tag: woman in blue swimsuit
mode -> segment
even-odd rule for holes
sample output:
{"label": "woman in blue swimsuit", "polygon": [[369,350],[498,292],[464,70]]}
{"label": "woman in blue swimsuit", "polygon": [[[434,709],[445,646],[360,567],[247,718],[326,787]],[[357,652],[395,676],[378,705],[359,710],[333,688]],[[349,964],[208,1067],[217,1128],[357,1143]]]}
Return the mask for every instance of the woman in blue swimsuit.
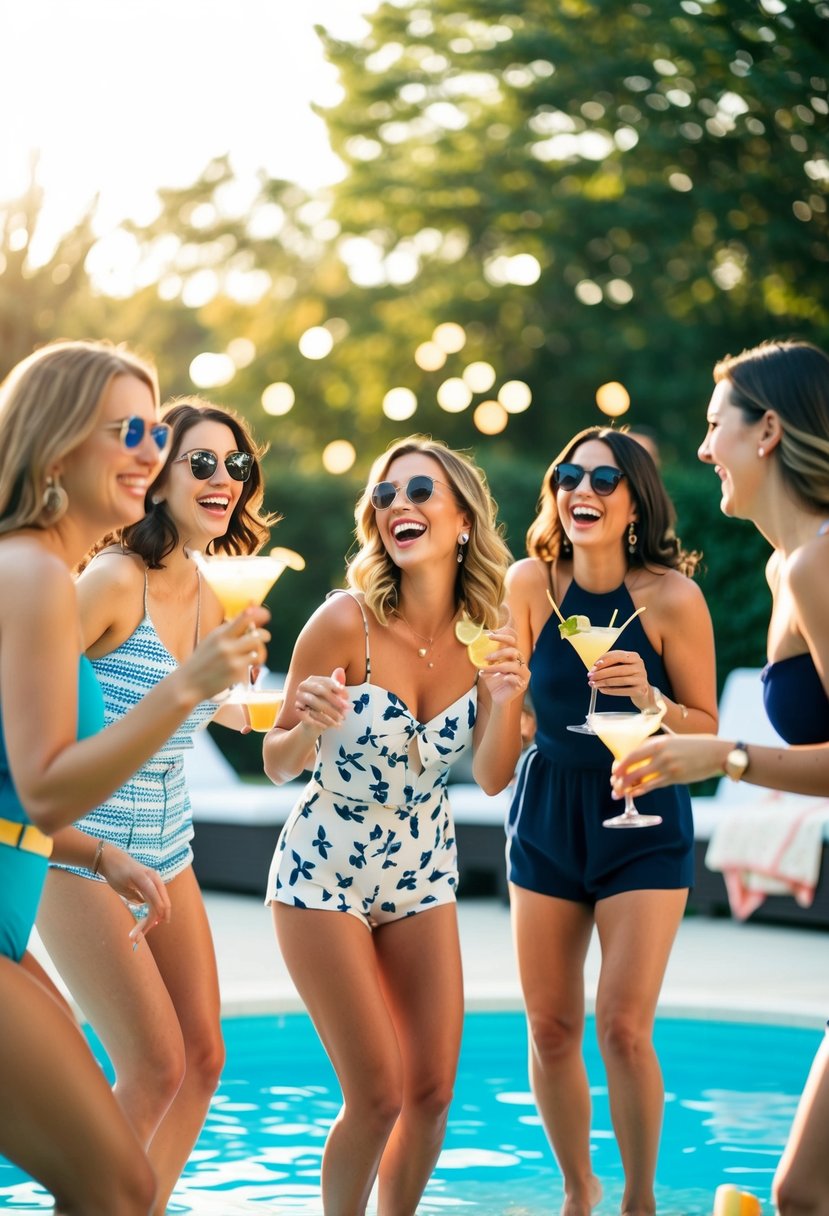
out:
{"label": "woman in blue swimsuit", "polygon": [[[266,891],[282,953],[337,1073],[344,1104],[329,1134],[322,1163],[322,1199],[325,1216],[363,1214],[376,1177],[379,1216],[413,1216],[442,1145],[460,1045],[463,998],[455,904],[457,857],[446,783],[452,761],[471,746],[475,777],[490,794],[509,784],[520,750],[520,717],[528,672],[510,627],[499,627],[508,554],[495,523],[495,510],[480,473],[470,461],[435,441],[415,437],[396,443],[375,465],[356,510],[358,551],[348,567],[349,592],[334,595],[317,611],[298,638],[289,673],[283,712],[264,743],[266,772],[278,784],[309,768],[314,773],[282,833]],[[464,616],[490,630],[495,647],[480,679],[454,629]]]}
{"label": "woman in blue swimsuit", "polygon": [[[195,706],[246,671],[251,649],[262,655],[261,638],[247,632],[249,622],[265,622],[266,612],[250,610],[212,635],[187,662],[118,724],[104,729],[101,690],[82,651],[82,630],[71,571],[103,533],[140,519],[146,490],[165,454],[170,432],[159,420],[156,374],[139,359],[106,344],[71,342],[46,346],[14,368],[0,389],[0,882],[0,1089],[0,1153],[18,1164],[53,1193],[57,1211],[95,1216],[146,1216],[154,1199],[155,1179],[144,1152],[64,1003],[25,951],[46,873],[52,835],[99,804],[160,748]],[[83,864],[106,877],[122,897],[151,904],[150,924],[169,917],[169,898],[158,876],[120,851],[87,836]]]}
{"label": "woman in blue swimsuit", "polygon": [[[659,739],[636,751],[615,770],[615,790],[651,788],[723,774],[759,786],[821,796],[829,796],[829,356],[804,341],[768,342],[715,365],[715,389],[708,408],[708,431],[699,451],[700,459],[713,465],[721,483],[721,509],[728,516],[751,520],[774,548],[765,568],[773,600],[768,636],[768,662],[763,674],[764,702],[769,719],[790,747],[783,749],[704,736]],[[816,1057],[775,1181],[775,1198],[782,1216],[829,1212],[829,1044],[825,1037]]]}
{"label": "woman in blue swimsuit", "polygon": [[[192,733],[214,718],[240,730],[247,724],[243,706],[201,702],[164,745],[114,795],[71,828],[59,832],[38,918],[38,929],[51,956],[103,1043],[114,1067],[117,1099],[147,1150],[159,1184],[155,1210],[162,1213],[199,1134],[224,1063],[218,977],[209,923],[193,868],[191,808],[184,777],[184,752],[192,746]],[[237,415],[196,398],[183,398],[161,413],[170,429],[169,458],[146,494],[144,519],[122,531],[117,544],[106,544],[84,570],[77,585],[87,653],[103,691],[106,722],[115,722],[191,655],[199,641],[222,623],[222,608],[190,559],[189,551],[251,553],[267,539],[269,519],[262,514],[263,486],[257,448],[245,423]],[[108,884],[83,864],[91,839],[106,841],[104,855],[118,848],[160,875],[172,903],[170,923],[147,936],[147,949],[133,954],[125,929],[132,916]]]}
{"label": "woman in blue swimsuit", "polygon": [[[510,569],[508,599],[522,653],[531,654],[531,692],[537,720],[535,743],[522,765],[508,824],[508,864],[514,932],[529,1029],[531,1082],[541,1117],[564,1178],[563,1216],[587,1216],[602,1192],[591,1166],[589,1085],[583,1064],[584,962],[595,925],[603,954],[596,1001],[597,1034],[607,1073],[611,1113],[625,1172],[623,1216],[653,1216],[655,1171],[663,1108],[663,1087],[651,1036],[656,1006],[667,962],[693,880],[693,828],[688,791],[671,790],[641,799],[641,811],[661,814],[662,823],[640,831],[607,830],[602,823],[618,813],[609,788],[612,755],[598,737],[567,730],[584,719],[590,684],[597,689],[599,712],[666,707],[664,722],[675,731],[710,729],[717,721],[712,627],[704,599],[689,576],[696,561],[681,549],[672,528],[673,511],[651,457],[635,439],[611,429],[595,427],[577,434],[550,467],[543,482],[539,513],[528,533],[528,556]],[[593,626],[622,625],[638,609],[644,609],[589,671],[559,629],[551,598],[565,617],[585,616]]]}

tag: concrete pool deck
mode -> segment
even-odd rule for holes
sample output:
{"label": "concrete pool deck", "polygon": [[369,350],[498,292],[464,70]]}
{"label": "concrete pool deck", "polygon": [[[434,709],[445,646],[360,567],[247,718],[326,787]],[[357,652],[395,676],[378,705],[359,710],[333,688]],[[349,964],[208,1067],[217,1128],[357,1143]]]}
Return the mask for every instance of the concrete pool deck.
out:
{"label": "concrete pool deck", "polygon": [[[660,1004],[660,1016],[695,1016],[780,1023],[821,1028],[829,1014],[829,935],[818,930],[687,916],[681,925],[664,984]],[[277,949],[269,912],[257,897],[207,892],[205,897],[217,949],[224,1010],[227,1014],[303,1008]],[[498,899],[463,898],[458,906],[468,1008],[520,1008],[520,990],[511,939],[508,907]],[[586,965],[587,993],[592,1005],[601,961],[595,933]]]}

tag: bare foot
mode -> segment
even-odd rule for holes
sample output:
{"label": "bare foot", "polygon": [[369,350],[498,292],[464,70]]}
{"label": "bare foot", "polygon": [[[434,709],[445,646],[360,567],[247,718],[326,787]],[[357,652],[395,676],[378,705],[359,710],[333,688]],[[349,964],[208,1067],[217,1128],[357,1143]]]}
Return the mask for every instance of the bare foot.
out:
{"label": "bare foot", "polygon": [[582,1199],[577,1200],[573,1197],[566,1196],[560,1216],[590,1216],[590,1212],[600,1203],[603,1195],[601,1183],[597,1177],[593,1176],[589,1184],[586,1202]]}

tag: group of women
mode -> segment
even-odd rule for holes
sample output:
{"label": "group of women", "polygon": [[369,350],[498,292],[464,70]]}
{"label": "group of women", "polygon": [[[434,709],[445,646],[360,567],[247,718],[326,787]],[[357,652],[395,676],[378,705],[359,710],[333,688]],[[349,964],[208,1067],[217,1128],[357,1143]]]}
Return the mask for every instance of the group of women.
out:
{"label": "group of women", "polygon": [[[765,682],[767,710],[791,749],[764,749],[716,737],[714,641],[708,609],[692,577],[699,555],[682,548],[656,464],[634,436],[598,426],[576,435],[547,469],[525,559],[512,565],[483,474],[469,457],[419,435],[397,442],[375,462],[355,512],[357,544],[342,591],[330,595],[305,626],[294,648],[281,715],[264,740],[264,769],[275,783],[312,773],[276,845],[266,894],[280,947],[342,1086],[343,1105],[326,1139],[321,1181],[324,1216],[360,1216],[376,1187],[378,1216],[414,1216],[443,1142],[460,1046],[464,997],[455,907],[457,857],[446,781],[453,761],[471,749],[475,779],[490,793],[514,783],[507,854],[516,949],[527,1012],[532,1090],[564,1183],[563,1216],[586,1216],[602,1196],[590,1163],[590,1089],[582,1057],[585,953],[595,925],[603,951],[595,1015],[625,1176],[622,1216],[651,1216],[664,1093],[651,1035],[661,983],[692,881],[693,824],[685,782],[724,771],[756,784],[811,793],[829,791],[829,357],[806,343],[769,343],[718,365],[701,458],[717,466],[725,513],[752,520],[774,546],[768,572],[774,601]],[[192,826],[181,755],[208,719],[247,730],[245,712],[218,695],[265,659],[268,612],[252,606],[229,622],[191,559],[192,551],[255,553],[267,536],[259,447],[235,413],[189,397],[160,410],[155,374],[143,360],[109,344],[77,342],[48,345],[14,369],[0,389],[0,1082],[0,1151],[49,1188],[63,1216],[162,1214],[200,1130],[223,1065],[216,966],[207,919],[192,868]],[[776,1182],[777,1204],[786,1216],[829,1211],[829,1073],[820,1050]],[[568,730],[583,714],[588,681],[613,708],[659,712],[665,731],[616,766],[598,737]],[[110,1090],[57,989],[25,950],[35,917],[52,959],[109,1053],[117,1080]],[[601,626],[634,618],[588,670],[558,626],[560,617]],[[628,789],[662,822],[642,832],[604,830]],[[536,739],[520,760],[522,711],[529,688],[537,721]]]}

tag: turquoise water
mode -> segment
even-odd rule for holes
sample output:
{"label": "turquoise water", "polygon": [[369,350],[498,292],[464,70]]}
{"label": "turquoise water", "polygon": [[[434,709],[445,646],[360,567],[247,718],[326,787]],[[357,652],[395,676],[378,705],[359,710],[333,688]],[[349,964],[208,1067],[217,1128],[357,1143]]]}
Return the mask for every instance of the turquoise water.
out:
{"label": "turquoise water", "polygon": [[[662,1019],[656,1033],[668,1101],[656,1184],[660,1216],[710,1216],[714,1191],[724,1181],[755,1192],[768,1205],[771,1181],[809,1066],[822,1036],[819,1031],[733,1023]],[[319,1168],[326,1132],[340,1105],[335,1078],[307,1017],[297,1015],[233,1018],[224,1022],[229,1060],[204,1130],[177,1192],[170,1212],[275,1214],[319,1216]],[[527,1086],[525,1021],[519,1013],[475,1013],[467,1015],[459,1076],[444,1150],[419,1210],[424,1216],[556,1216],[561,1205],[561,1185]],[[585,1045],[594,1103],[592,1146],[596,1172],[605,1184],[605,1198],[596,1216],[617,1214],[622,1185],[621,1164],[612,1131],[604,1075],[590,1021]],[[49,1198],[11,1166],[0,1160],[0,1210],[48,1210]]]}

